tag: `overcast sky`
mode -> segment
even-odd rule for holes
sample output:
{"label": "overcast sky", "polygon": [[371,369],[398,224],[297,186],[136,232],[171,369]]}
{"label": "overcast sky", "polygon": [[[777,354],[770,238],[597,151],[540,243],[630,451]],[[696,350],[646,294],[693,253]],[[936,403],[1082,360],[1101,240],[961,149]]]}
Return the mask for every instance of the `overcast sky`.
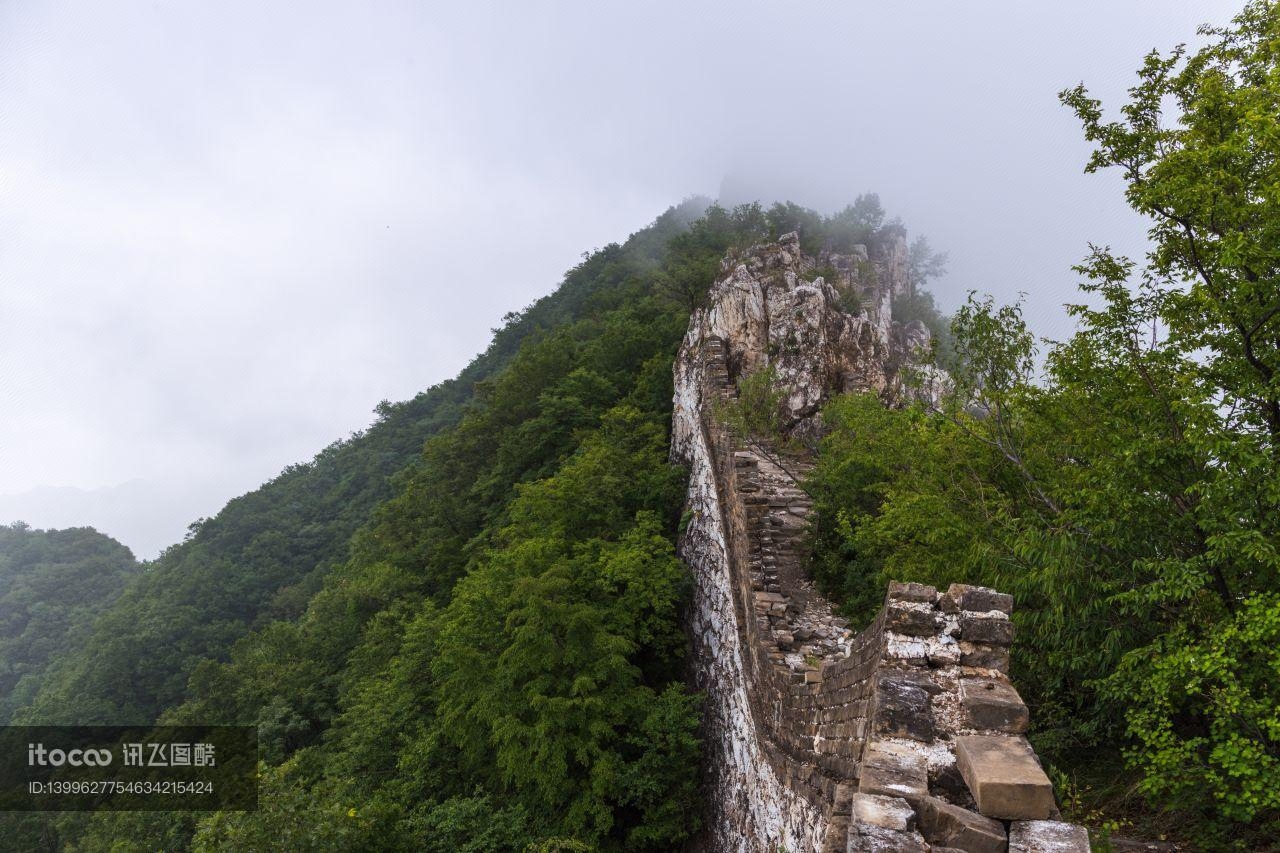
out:
{"label": "overcast sky", "polygon": [[459,371],[484,345],[501,316],[550,291],[583,252],[623,238],[687,195],[784,198],[830,210],[869,190],[952,259],[942,301],[949,307],[970,287],[1008,298],[1027,290],[1028,314],[1041,335],[1067,334],[1060,304],[1075,297],[1072,272],[1090,240],[1140,252],[1144,225],[1126,210],[1116,178],[1081,174],[1088,147],[1055,93],[1082,80],[1109,103],[1118,102],[1146,50],[1194,40],[1198,23],[1228,21],[1237,3],[1105,0],[1068,3],[972,2],[510,3],[157,3],[0,1],[0,523],[21,518],[39,527],[92,524],[148,557],[182,537],[186,524],[371,421],[377,401],[403,399]]}

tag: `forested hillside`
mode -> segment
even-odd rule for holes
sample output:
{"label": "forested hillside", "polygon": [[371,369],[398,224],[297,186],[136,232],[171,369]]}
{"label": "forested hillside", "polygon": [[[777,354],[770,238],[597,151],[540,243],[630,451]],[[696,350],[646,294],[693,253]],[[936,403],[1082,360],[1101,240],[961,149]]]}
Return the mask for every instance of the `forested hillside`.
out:
{"label": "forested hillside", "polygon": [[[510,360],[526,338],[555,327],[580,309],[583,297],[568,281],[562,298],[541,300],[522,314],[509,316],[487,350],[457,377],[402,403],[380,403],[375,423],[364,432],[332,444],[309,463],[292,466],[258,490],[231,501],[216,517],[195,521],[186,540],[166,550],[107,613],[80,654],[60,658],[45,688],[18,720],[119,724],[150,721],[184,698],[188,678],[200,659],[222,657],[243,634],[279,619],[297,618],[331,569],[347,559],[352,534],[368,520],[375,505],[393,494],[392,476],[416,464],[425,438],[457,423],[477,386]],[[668,214],[664,226],[674,230],[696,213],[696,208]]]}
{"label": "forested hillside", "polygon": [[[79,815],[22,821],[24,836],[51,849],[70,840],[86,849],[231,848],[462,850],[585,849],[670,849],[698,824],[698,697],[685,689],[685,639],[679,622],[688,582],[674,552],[685,474],[668,462],[672,359],[685,328],[727,249],[800,229],[811,246],[875,243],[903,229],[886,219],[874,195],[826,218],[792,204],[726,210],[688,201],[630,238],[587,255],[555,293],[507,319],[488,351],[461,376],[405,404],[380,407],[378,424],[235,502],[159,559],[98,622],[94,636],[60,666],[22,715],[25,720],[216,722],[257,724],[263,749],[262,809],[257,813]],[[937,261],[921,243],[916,259]]]}
{"label": "forested hillside", "polygon": [[35,530],[20,522],[0,527],[0,724],[8,723],[13,713],[39,691],[49,665],[83,647],[95,619],[116,601],[129,580],[139,569],[130,550],[114,540],[89,528],[58,530]]}

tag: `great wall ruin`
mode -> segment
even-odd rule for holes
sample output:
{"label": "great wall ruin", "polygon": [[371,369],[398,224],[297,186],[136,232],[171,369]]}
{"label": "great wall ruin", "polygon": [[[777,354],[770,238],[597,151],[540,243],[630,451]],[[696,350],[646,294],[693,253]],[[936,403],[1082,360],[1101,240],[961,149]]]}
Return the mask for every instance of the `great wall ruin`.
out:
{"label": "great wall ruin", "polygon": [[1090,850],[1085,829],[1060,821],[1051,785],[1026,738],[1029,713],[1008,677],[1013,599],[990,589],[956,585],[943,592],[918,584],[892,584],[875,622],[856,634],[814,589],[805,565],[806,520],[812,506],[801,485],[807,461],[738,440],[717,415],[719,402],[733,399],[738,378],[768,365],[795,431],[816,430],[819,406],[834,393],[857,390],[901,394],[901,374],[928,332],[891,322],[891,301],[908,290],[905,243],[899,238],[880,251],[807,258],[794,233],[724,261],[706,307],[695,313],[676,363],[673,449],[691,470],[681,555],[693,572],[695,588],[692,624],[698,685],[707,694],[708,816],[700,848],[717,851],[967,851],[1065,853]]}

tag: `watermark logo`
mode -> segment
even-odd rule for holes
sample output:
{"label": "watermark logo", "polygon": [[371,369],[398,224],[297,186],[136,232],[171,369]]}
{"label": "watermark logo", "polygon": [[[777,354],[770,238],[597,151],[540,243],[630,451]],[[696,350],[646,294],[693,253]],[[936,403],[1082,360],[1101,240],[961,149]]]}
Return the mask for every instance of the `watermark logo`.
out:
{"label": "watermark logo", "polygon": [[55,748],[47,750],[43,743],[28,744],[28,767],[55,767],[69,766],[74,767],[88,766],[101,767],[110,765],[112,761],[112,752],[108,749],[74,749],[66,750]]}
{"label": "watermark logo", "polygon": [[252,810],[257,807],[258,775],[257,730],[252,726],[132,726],[42,727],[0,726],[0,811],[203,810]]}

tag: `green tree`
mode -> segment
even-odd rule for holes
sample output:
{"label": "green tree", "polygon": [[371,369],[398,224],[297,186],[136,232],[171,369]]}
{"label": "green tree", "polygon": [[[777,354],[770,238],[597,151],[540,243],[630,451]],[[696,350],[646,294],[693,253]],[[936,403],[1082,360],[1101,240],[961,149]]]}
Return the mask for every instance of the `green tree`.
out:
{"label": "green tree", "polygon": [[[1097,145],[1087,169],[1118,168],[1132,208],[1150,217],[1152,248],[1141,271],[1137,297],[1122,292],[1134,265],[1099,249],[1083,268],[1114,314],[1126,311],[1139,322],[1116,325],[1156,415],[1166,422],[1158,443],[1183,457],[1174,472],[1183,477],[1171,514],[1184,521],[1190,541],[1162,556],[1158,584],[1132,591],[1127,599],[1186,613],[1157,654],[1133,652],[1111,686],[1136,698],[1128,729],[1138,742],[1130,757],[1148,771],[1146,789],[1188,805],[1207,791],[1223,818],[1238,821],[1276,821],[1280,732],[1275,721],[1280,661],[1265,650],[1275,620],[1280,576],[1280,493],[1276,477],[1280,448],[1280,195],[1280,6],[1260,1],[1248,3],[1229,28],[1201,27],[1209,43],[1191,55],[1183,48],[1148,55],[1119,121],[1104,121],[1101,104],[1080,85],[1060,97],[1080,117],[1087,138]],[[1202,590],[1213,603],[1195,606]]]}
{"label": "green tree", "polygon": [[128,548],[91,528],[38,531],[21,522],[0,527],[0,724],[8,721],[12,714],[37,694],[52,663],[75,652],[92,632],[94,621],[117,600],[139,568]]}
{"label": "green tree", "polygon": [[643,819],[623,836],[628,848],[662,848],[688,836],[694,815],[685,807],[696,787],[696,707],[679,687],[684,644],[677,617],[684,575],[660,519],[672,519],[681,491],[679,474],[665,465],[665,434],[637,411],[624,406],[609,413],[599,433],[555,477],[521,488],[498,544],[459,585],[445,618],[433,672],[439,681],[442,733],[463,750],[473,768],[486,768],[495,783],[514,784],[529,809],[562,815],[561,828],[595,840],[613,833],[619,807],[635,808]]}
{"label": "green tree", "polygon": [[966,578],[1005,588],[1018,598],[1015,674],[1036,711],[1033,735],[1049,760],[1067,768],[1109,767],[1109,756],[1122,754],[1149,804],[1146,818],[1212,849],[1255,847],[1280,833],[1280,658],[1274,646],[1280,617],[1280,377],[1280,27],[1280,9],[1272,2],[1251,2],[1229,28],[1204,28],[1205,47],[1148,55],[1119,121],[1104,121],[1101,105],[1081,86],[1061,94],[1097,147],[1087,169],[1118,168],[1131,206],[1151,219],[1151,250],[1141,265],[1097,246],[1077,269],[1090,303],[1071,307],[1078,331],[1047,351],[1041,378],[1032,377],[1035,347],[1017,308],[972,298],[953,323],[959,356],[952,395],[939,410],[877,411],[869,400],[837,400],[825,416],[831,429],[815,472],[819,580],[857,606],[872,607],[866,575],[941,583]]}
{"label": "green tree", "polygon": [[1100,101],[1090,97],[1083,84],[1060,95],[1082,121],[1087,139],[1097,145],[1086,171],[1116,167],[1124,178],[1129,205],[1153,220],[1149,234],[1154,245],[1143,274],[1166,289],[1168,302],[1161,310],[1173,347],[1205,355],[1201,376],[1233,411],[1230,423],[1266,442],[1273,453],[1280,440],[1280,281],[1280,202],[1280,132],[1276,131],[1280,104],[1280,14],[1274,2],[1255,0],[1226,28],[1202,27],[1199,33],[1213,40],[1190,57],[1181,45],[1166,56],[1154,50],[1147,57],[1119,121],[1105,121]]}
{"label": "green tree", "polygon": [[908,249],[908,276],[912,290],[920,291],[932,280],[945,274],[948,260],[948,253],[935,251],[926,236],[920,235],[911,242]]}

